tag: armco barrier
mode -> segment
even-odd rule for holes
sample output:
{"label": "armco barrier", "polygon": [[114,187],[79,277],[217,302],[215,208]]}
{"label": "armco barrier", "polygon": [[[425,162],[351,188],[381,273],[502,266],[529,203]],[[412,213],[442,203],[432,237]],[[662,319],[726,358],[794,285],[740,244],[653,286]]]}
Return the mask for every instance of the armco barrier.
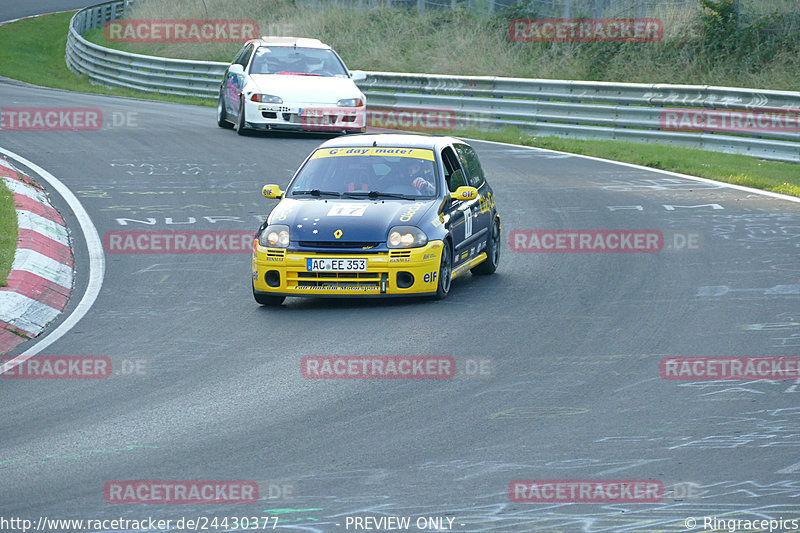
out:
{"label": "armco barrier", "polygon": [[158,92],[178,95],[217,98],[220,81],[228,64],[219,62],[182,60],[128,53],[103,47],[89,42],[82,36],[87,30],[103,26],[107,21],[121,18],[126,7],[131,4],[131,0],[114,0],[80,10],[71,18],[66,49],[66,64],[74,72],[87,75],[90,81],[107,86],[128,88],[150,92]]}
{"label": "armco barrier", "polygon": [[[355,72],[354,77],[372,107],[422,114],[444,109],[453,116],[452,126],[457,129],[472,127],[484,130],[513,126],[528,134],[543,136],[554,135],[580,139],[601,139],[677,145],[783,161],[800,162],[800,92],[761,90],[706,86],[620,83],[374,72]],[[88,75],[90,81],[104,85],[180,95],[216,98],[227,63],[173,59],[128,53],[107,48],[86,41],[82,36],[85,31],[121,17],[133,0],[114,0],[81,10],[71,19],[66,52],[66,63],[73,72]],[[768,128],[736,132],[670,131],[663,129],[663,113],[670,109],[750,113],[769,113],[773,116],[787,116],[794,127]]]}

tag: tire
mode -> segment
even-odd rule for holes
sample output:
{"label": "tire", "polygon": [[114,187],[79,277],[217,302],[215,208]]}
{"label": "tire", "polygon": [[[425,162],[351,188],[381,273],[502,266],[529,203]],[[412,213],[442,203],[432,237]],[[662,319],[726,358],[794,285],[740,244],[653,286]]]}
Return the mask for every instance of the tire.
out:
{"label": "tire", "polygon": [[240,106],[239,110],[236,130],[239,135],[246,135],[247,133],[245,113],[245,102],[243,96],[240,100]]}
{"label": "tire", "polygon": [[224,101],[222,94],[221,93],[218,100],[217,113],[217,123],[219,127],[226,129],[230,129],[234,127],[234,124],[228,121]]}
{"label": "tire", "polygon": [[493,274],[496,270],[499,263],[501,246],[500,239],[500,224],[495,216],[492,225],[492,230],[487,242],[486,252],[487,256],[486,260],[477,266],[471,269],[471,273],[478,275],[486,275]]}
{"label": "tire", "polygon": [[449,241],[445,240],[443,243],[443,247],[438,278],[439,278],[435,298],[439,300],[446,298],[450,291],[452,276],[452,272],[453,264],[451,247]]}

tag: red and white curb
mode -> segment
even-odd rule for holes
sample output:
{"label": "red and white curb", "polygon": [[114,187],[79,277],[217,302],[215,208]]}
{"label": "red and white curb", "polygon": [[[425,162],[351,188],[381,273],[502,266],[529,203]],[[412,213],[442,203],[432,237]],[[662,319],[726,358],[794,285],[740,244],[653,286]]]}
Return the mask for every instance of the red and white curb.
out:
{"label": "red and white curb", "polygon": [[17,248],[8,278],[6,287],[0,287],[0,353],[5,353],[26,340],[37,336],[63,311],[72,293],[74,277],[73,256],[69,234],[63,218],[51,205],[45,192],[29,177],[20,172],[7,161],[0,157],[0,177],[12,193],[17,211],[18,230]]}

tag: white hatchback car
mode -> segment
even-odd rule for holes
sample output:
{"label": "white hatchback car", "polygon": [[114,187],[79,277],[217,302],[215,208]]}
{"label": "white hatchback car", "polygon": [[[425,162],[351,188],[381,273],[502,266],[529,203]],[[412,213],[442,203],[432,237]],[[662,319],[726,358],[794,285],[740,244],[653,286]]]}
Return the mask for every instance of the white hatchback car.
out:
{"label": "white hatchback car", "polygon": [[236,129],[242,135],[249,129],[267,130],[272,129],[353,133],[366,132],[366,105],[365,96],[354,83],[352,74],[332,48],[316,39],[285,37],[264,37],[246,42],[226,71],[221,85],[217,110],[217,122],[220,127]]}

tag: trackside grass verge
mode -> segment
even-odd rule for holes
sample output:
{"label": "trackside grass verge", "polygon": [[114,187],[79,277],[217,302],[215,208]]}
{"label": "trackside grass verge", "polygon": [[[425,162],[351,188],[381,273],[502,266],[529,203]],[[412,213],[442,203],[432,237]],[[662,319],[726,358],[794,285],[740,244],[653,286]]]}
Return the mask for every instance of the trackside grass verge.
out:
{"label": "trackside grass verge", "polygon": [[590,140],[576,140],[557,137],[535,137],[524,134],[512,127],[489,132],[475,130],[460,130],[441,133],[463,137],[488,140],[549,149],[619,161],[706,178],[718,181],[800,197],[800,164],[761,160],[750,156],[736,155],[679,147],[618,141]]}
{"label": "trackside grass verge", "polygon": [[[473,130],[443,131],[438,133],[552,149],[632,163],[800,197],[800,165],[760,160],[752,157],[660,145],[612,141],[583,141],[551,137],[535,137],[523,134],[513,128],[488,132]],[[65,13],[25,20],[0,27],[0,47],[6,56],[0,66],[1,75],[44,86],[87,92],[125,96],[209,106],[215,106],[214,100],[184,98],[107,88],[90,84],[86,78],[77,76],[66,67],[64,53],[68,23],[71,13]],[[28,65],[38,65],[42,68],[31,69]],[[102,39],[102,31],[95,35]],[[209,127],[217,127],[210,121]]]}
{"label": "trackside grass verge", "polygon": [[0,286],[6,286],[6,280],[14,258],[18,233],[17,218],[13,195],[8,188],[4,181],[0,180]]}
{"label": "trackside grass verge", "polygon": [[27,19],[0,26],[0,49],[4,58],[0,62],[0,75],[10,78],[42,86],[91,93],[159,100],[178,103],[205,104],[201,98],[174,96],[117,88],[111,89],[89,83],[87,76],[78,76],[67,68],[65,54],[69,20],[75,13],[68,12]]}
{"label": "trackside grass verge", "polygon": [[[255,20],[261,35],[292,35],[318,38],[335,48],[351,69],[378,71],[484,76],[711,85],[790,90],[800,90],[800,11],[795,0],[710,0],[687,2],[649,2],[648,16],[663,21],[665,35],[656,42],[514,42],[509,34],[509,24],[518,19],[541,17],[542,5],[555,2],[507,2],[514,7],[499,9],[490,18],[484,9],[485,0],[470,1],[476,9],[430,9],[420,14],[411,1],[412,9],[377,7],[356,10],[330,1],[286,0],[174,0],[132,3],[125,18],[142,20],[207,19]],[[108,43],[101,28],[89,31],[84,37],[97,44],[136,53],[188,59],[231,61],[241,43]],[[633,4],[629,2],[594,2],[598,7],[607,5],[603,17],[631,16],[608,4]],[[573,16],[596,16],[575,12]]]}

